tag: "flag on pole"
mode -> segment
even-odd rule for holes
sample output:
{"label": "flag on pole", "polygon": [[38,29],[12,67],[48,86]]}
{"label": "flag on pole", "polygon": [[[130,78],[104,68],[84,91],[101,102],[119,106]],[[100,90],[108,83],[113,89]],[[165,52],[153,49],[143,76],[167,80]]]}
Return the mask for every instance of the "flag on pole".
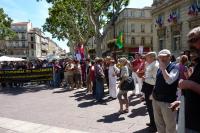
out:
{"label": "flag on pole", "polygon": [[120,49],[124,47],[123,44],[124,40],[123,36],[123,32],[120,32],[118,37],[117,38],[116,43],[118,48]]}

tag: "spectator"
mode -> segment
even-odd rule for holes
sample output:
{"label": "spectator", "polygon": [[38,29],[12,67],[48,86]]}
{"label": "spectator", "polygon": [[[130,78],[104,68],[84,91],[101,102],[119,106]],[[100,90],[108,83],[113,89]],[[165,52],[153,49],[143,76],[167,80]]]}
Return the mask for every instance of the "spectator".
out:
{"label": "spectator", "polygon": [[159,61],[159,68],[157,74],[156,80],[155,87],[153,91],[153,105],[154,117],[157,129],[159,133],[176,133],[176,112],[172,112],[170,108],[169,107],[172,102],[176,101],[176,95],[179,77],[179,71],[175,63],[170,62],[171,58],[171,53],[169,50],[165,49],[163,50],[161,50],[158,55]]}
{"label": "spectator", "polygon": [[89,67],[88,80],[88,92],[91,93],[95,90],[93,89],[95,85],[94,81],[95,83],[95,71],[94,64],[95,64],[93,60],[91,63],[91,66]]}
{"label": "spectator", "polygon": [[71,59],[70,58],[65,66],[65,77],[67,80],[68,86],[70,90],[73,89],[74,85],[74,78],[73,80],[74,71],[73,73],[74,67],[73,60]]}
{"label": "spectator", "polygon": [[119,72],[119,69],[116,67],[115,62],[114,60],[110,60],[110,63],[108,64],[110,64],[108,73],[109,79],[109,94],[112,99],[116,99],[117,97],[117,85],[116,84],[117,80],[117,76]]}
{"label": "spectator", "polygon": [[81,88],[82,87],[82,83],[81,76],[82,78],[81,73],[81,68],[80,64],[78,60],[75,60],[74,69],[74,78],[75,86],[73,86],[77,89]]}
{"label": "spectator", "polygon": [[95,71],[96,85],[96,90],[95,94],[96,93],[95,97],[96,97],[97,102],[102,102],[102,100],[104,93],[104,81],[105,77],[103,69],[103,59],[101,58],[100,57],[97,61],[97,63],[95,67]]}
{"label": "spectator", "polygon": [[[121,66],[121,71],[120,76],[121,80],[119,84],[119,90],[120,88],[118,95],[117,95],[119,102],[120,106],[120,110],[118,112],[119,114],[128,113],[129,111],[129,103],[127,95],[128,91],[124,90],[122,90],[122,83],[129,77],[129,73],[127,65],[127,59],[125,58],[121,58],[120,60],[121,64],[122,68]],[[125,103],[126,108],[127,109],[123,110],[123,106]],[[122,95],[124,98],[125,99],[122,99]]]}
{"label": "spectator", "polygon": [[[142,87],[142,78],[137,75],[139,74],[137,74],[140,70],[139,71],[141,64],[142,66],[143,60],[142,62],[141,55],[138,53],[136,53],[135,56],[135,60],[133,60],[132,65],[132,71],[133,69],[132,76],[133,77],[135,84],[137,81],[138,85],[138,87],[139,93],[138,91],[138,96],[142,96],[140,94]],[[132,95],[135,95],[136,91],[136,89],[134,90]]]}
{"label": "spectator", "polygon": [[197,63],[194,68],[194,71],[188,80],[180,80],[179,83],[179,88],[184,91],[185,99],[185,119],[186,133],[199,133],[200,131],[199,121],[200,119],[200,105],[199,107],[200,99],[200,27],[196,27],[198,28],[194,28],[188,35],[188,41],[191,51],[196,55],[197,55],[195,59],[192,59]]}
{"label": "spectator", "polygon": [[145,74],[143,77],[143,79],[144,83],[143,81],[142,91],[144,94],[146,104],[148,113],[149,115],[150,123],[147,123],[147,126],[150,126],[150,130],[153,132],[155,132],[157,130],[156,127],[153,113],[152,100],[150,97],[152,95],[153,89],[155,85],[156,78],[158,67],[159,69],[159,64],[157,60],[156,61],[157,55],[155,52],[150,52],[148,53],[147,53],[145,57],[146,57],[147,67],[146,65]]}

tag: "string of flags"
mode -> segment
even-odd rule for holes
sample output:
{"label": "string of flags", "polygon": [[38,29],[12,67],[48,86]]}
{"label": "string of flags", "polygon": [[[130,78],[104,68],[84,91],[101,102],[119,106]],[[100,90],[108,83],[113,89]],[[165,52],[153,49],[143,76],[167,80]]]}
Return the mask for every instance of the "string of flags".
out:
{"label": "string of flags", "polygon": [[157,24],[161,27],[163,24],[163,20],[162,16],[159,16],[156,21]]}
{"label": "string of flags", "polygon": [[190,6],[189,7],[188,15],[193,16],[197,16],[198,14],[199,11],[200,13],[200,5],[196,4],[198,3],[194,3]]}
{"label": "string of flags", "polygon": [[171,23],[172,22],[176,22],[177,20],[177,12],[175,11],[173,12],[171,12],[168,18],[168,22]]}

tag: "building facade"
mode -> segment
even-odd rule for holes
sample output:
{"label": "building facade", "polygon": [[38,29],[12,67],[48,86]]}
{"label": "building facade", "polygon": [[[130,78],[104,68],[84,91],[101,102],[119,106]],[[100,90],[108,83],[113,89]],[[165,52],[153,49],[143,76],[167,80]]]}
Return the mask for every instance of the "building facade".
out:
{"label": "building facade", "polygon": [[103,53],[104,51],[105,53],[108,48],[107,43],[111,40],[116,39],[120,32],[122,32],[123,33],[124,47],[122,50],[116,50],[120,52],[118,53],[130,54],[134,53],[139,52],[139,47],[141,47],[143,48],[143,52],[147,52],[151,50],[153,45],[152,46],[153,40],[153,33],[152,18],[151,14],[152,8],[150,7],[145,7],[141,9],[133,8],[126,8],[123,10],[122,10],[114,24],[115,25],[113,25],[109,27],[105,27],[106,32],[104,32],[104,36],[102,46]]}
{"label": "building facade", "polygon": [[40,31],[42,30],[38,28],[33,28],[31,22],[17,22],[19,23],[15,23],[11,24],[11,28],[16,32],[16,36],[14,39],[10,40],[6,40],[6,45],[7,51],[6,55],[10,56],[23,58],[26,59],[36,59],[34,58],[45,59],[48,55],[55,54],[63,54],[64,51],[52,40],[49,38],[45,36],[44,32]]}
{"label": "building facade", "polygon": [[28,38],[29,46],[29,58],[41,58],[41,59],[46,57],[48,54],[49,40],[41,30],[42,29],[37,28],[33,28],[29,31],[28,35],[29,34]]}
{"label": "building facade", "polygon": [[19,23],[13,23],[11,26],[12,29],[16,32],[16,36],[15,38],[11,40],[7,40],[6,42],[7,52],[6,54],[12,56],[25,58],[29,56],[29,48],[28,37],[28,33],[32,27],[32,24],[28,22],[21,22]]}
{"label": "building facade", "polygon": [[154,0],[152,7],[153,7],[152,13],[154,26],[153,27],[153,50],[158,51],[165,48],[171,50],[171,51],[174,55],[178,55],[181,52],[188,49],[187,41],[187,37],[186,37],[189,31],[193,28],[200,25],[200,15],[198,14],[200,5],[200,0]]}

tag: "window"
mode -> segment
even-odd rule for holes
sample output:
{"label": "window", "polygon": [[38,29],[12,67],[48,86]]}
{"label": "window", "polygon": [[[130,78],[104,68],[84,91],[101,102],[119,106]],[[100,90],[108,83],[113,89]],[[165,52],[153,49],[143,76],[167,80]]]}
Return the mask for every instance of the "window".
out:
{"label": "window", "polygon": [[21,39],[24,40],[25,40],[25,33],[22,33]]}
{"label": "window", "polygon": [[175,51],[176,51],[181,49],[180,44],[180,36],[178,35],[173,37],[172,49]]}
{"label": "window", "polygon": [[144,33],[145,31],[145,25],[143,24],[141,24],[141,32]]}
{"label": "window", "polygon": [[29,55],[29,50],[26,50],[26,54]]}
{"label": "window", "polygon": [[19,47],[22,47],[22,42],[19,42]]}
{"label": "window", "polygon": [[131,11],[131,16],[134,17],[135,17],[135,12],[133,11]]}
{"label": "window", "polygon": [[131,40],[131,44],[134,45],[135,45],[135,37],[132,37]]}
{"label": "window", "polygon": [[165,49],[164,48],[164,41],[165,40],[161,39],[159,41],[159,50]]}
{"label": "window", "polygon": [[143,11],[141,11],[141,17],[145,17],[145,12]]}
{"label": "window", "polygon": [[34,49],[34,44],[31,44],[31,49]]}
{"label": "window", "polygon": [[32,35],[31,37],[31,41],[35,41],[35,39]]}
{"label": "window", "polygon": [[25,48],[25,41],[22,41],[22,47]]}
{"label": "window", "polygon": [[30,51],[32,52],[32,56],[34,56],[34,51]]}
{"label": "window", "polygon": [[16,43],[14,41],[13,43],[13,47],[15,48],[16,47]]}
{"label": "window", "polygon": [[27,48],[28,47],[28,43],[29,42],[25,43],[25,47]]}
{"label": "window", "polygon": [[135,32],[135,24],[131,24],[131,32]]}
{"label": "window", "polygon": [[153,33],[153,24],[151,24],[151,33]]}
{"label": "window", "polygon": [[15,43],[15,47],[19,47],[19,42],[17,40]]}
{"label": "window", "polygon": [[145,38],[143,36],[141,39],[141,45],[144,46],[145,44]]}

